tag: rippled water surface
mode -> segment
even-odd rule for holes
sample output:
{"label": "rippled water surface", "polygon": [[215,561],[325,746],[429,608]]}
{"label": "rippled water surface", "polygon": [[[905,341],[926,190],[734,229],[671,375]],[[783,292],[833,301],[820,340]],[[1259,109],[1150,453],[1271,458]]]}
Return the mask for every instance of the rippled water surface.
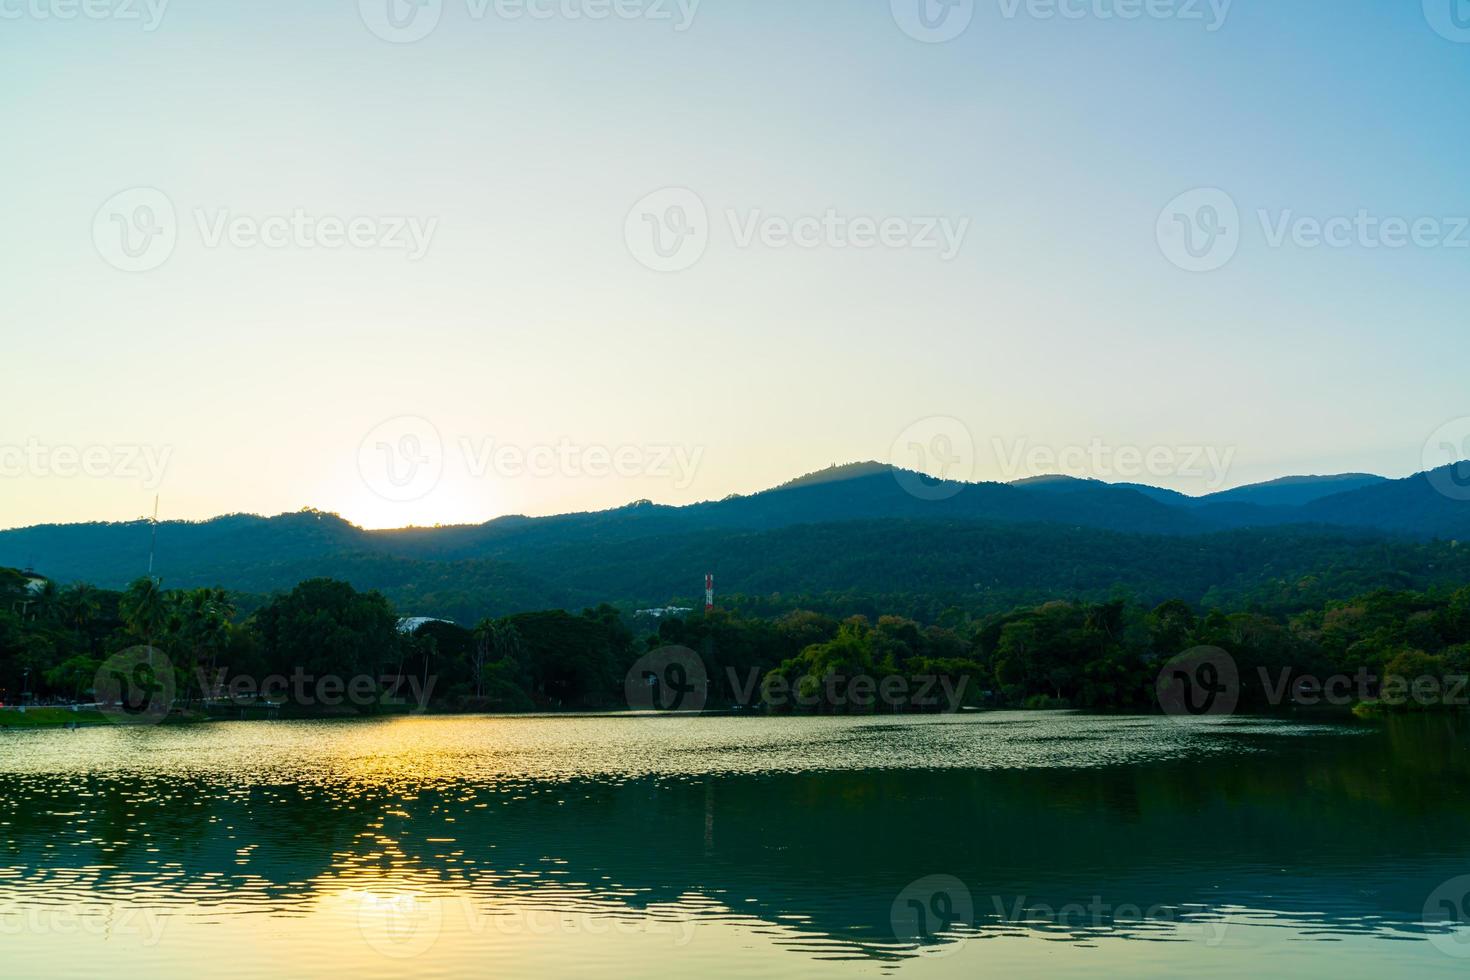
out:
{"label": "rippled water surface", "polygon": [[1181,725],[1162,718],[1102,718],[1060,713],[999,713],[910,719],[549,717],[221,723],[186,727],[0,733],[0,976],[231,977],[566,975],[871,976],[1286,974],[1341,977],[1470,973],[1470,736],[1464,719],[1398,718],[1379,728],[1250,721]]}

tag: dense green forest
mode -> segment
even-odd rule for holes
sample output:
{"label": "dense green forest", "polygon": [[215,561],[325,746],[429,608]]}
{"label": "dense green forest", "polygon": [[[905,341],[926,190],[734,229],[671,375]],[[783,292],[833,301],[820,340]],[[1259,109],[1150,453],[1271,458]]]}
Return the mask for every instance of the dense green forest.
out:
{"label": "dense green forest", "polygon": [[[1282,612],[1204,608],[1177,598],[1145,605],[1125,598],[1053,600],[980,615],[953,605],[930,614],[792,609],[764,613],[753,603],[656,621],[636,620],[607,604],[576,613],[554,610],[481,618],[471,627],[432,621],[408,632],[387,597],[330,579],[310,579],[245,611],[222,589],[168,589],[146,577],[117,592],[83,584],[65,585],[0,569],[0,703],[90,701],[107,658],[142,645],[159,652],[172,668],[173,704],[195,712],[228,703],[268,703],[285,711],[332,707],[355,712],[385,710],[390,705],[466,711],[609,709],[629,706],[629,685],[655,651],[682,650],[700,679],[697,707],[724,708],[761,704],[778,711],[934,710],[962,706],[1063,706],[1099,710],[1158,711],[1155,682],[1173,656],[1201,646],[1224,650],[1238,667],[1241,709],[1260,710],[1291,704],[1298,679],[1352,674],[1371,678],[1355,697],[1376,697],[1383,677],[1435,678],[1445,690],[1470,669],[1470,588],[1380,589]],[[858,677],[891,682],[894,696],[853,698],[843,685]],[[307,682],[263,696],[271,678],[307,678]],[[336,678],[334,685],[322,698],[321,678]],[[920,694],[930,689],[946,692],[940,701]],[[352,698],[340,693],[347,681],[356,684]]]}
{"label": "dense green forest", "polygon": [[[275,556],[254,551],[255,534],[323,535],[333,541],[343,522],[328,514],[245,521],[248,528],[211,541],[219,557],[191,564],[176,558],[168,542],[182,531],[161,525],[159,566],[173,588],[225,586],[242,612],[251,612],[272,594],[313,578],[333,578],[384,594],[405,615],[438,617],[469,624],[530,609],[595,607],[606,602],[628,613],[642,607],[691,604],[701,596],[705,571],[716,572],[722,607],[767,617],[805,608],[836,616],[897,614],[930,623],[951,606],[977,618],[1063,596],[1095,602],[1120,598],[1149,607],[1177,597],[1201,608],[1254,609],[1282,616],[1381,587],[1422,591],[1470,581],[1470,549],[1453,543],[1310,527],[1243,529],[1193,536],[1139,534],[1052,524],[1018,525],[932,520],[879,520],[803,525],[763,531],[713,530],[630,539],[595,535],[532,546],[508,559],[334,551],[312,558],[284,546]],[[125,577],[103,580],[61,572],[54,577],[124,589],[147,563],[148,527],[125,529],[137,540],[98,550],[139,556]]]}

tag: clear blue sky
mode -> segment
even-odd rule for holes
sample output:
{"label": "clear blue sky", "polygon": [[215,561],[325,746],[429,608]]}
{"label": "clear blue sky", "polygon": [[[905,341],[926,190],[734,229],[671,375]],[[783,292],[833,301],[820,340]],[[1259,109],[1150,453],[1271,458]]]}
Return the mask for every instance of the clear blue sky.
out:
{"label": "clear blue sky", "polygon": [[[1202,19],[1108,17],[1120,0],[1071,2],[1079,18],[1041,18],[1007,0],[977,0],[968,29],[943,44],[909,37],[886,1],[703,0],[684,31],[675,0],[619,0],[636,17],[568,18],[600,0],[553,0],[549,19],[511,18],[469,0],[443,0],[436,27],[411,44],[380,39],[383,1],[168,3],[152,31],[143,20],[41,17],[67,0],[0,0],[0,116],[5,122],[6,219],[0,226],[3,417],[0,422],[0,525],[138,517],[161,492],[165,517],[323,508],[375,527],[598,508],[646,497],[676,503],[758,489],[837,461],[890,458],[901,432],[961,422],[975,443],[974,478],[1017,478],[996,447],[1207,447],[1230,450],[1227,486],[1296,472],[1417,471],[1431,432],[1470,411],[1470,248],[1272,245],[1259,217],[1435,219],[1445,236],[1470,209],[1469,47],[1414,0],[1236,0],[1221,24],[1203,0]],[[787,222],[832,211],[846,218],[970,221],[957,254],[907,247],[741,246],[740,229],[753,215]],[[214,221],[241,218],[254,227],[298,209],[310,220],[366,218],[386,237],[396,217],[434,224],[422,258],[398,248],[208,243]],[[645,268],[627,236],[635,203],[664,188],[689,188],[707,209],[707,249],[692,267],[668,273]],[[1219,187],[1240,210],[1234,257],[1213,272],[1185,272],[1160,244],[1160,214],[1178,194]],[[134,187],[161,190],[175,211],[176,244],[157,268],[127,273],[107,261],[105,201]],[[633,475],[589,476],[562,463],[539,476],[475,458],[493,446],[638,448]],[[410,452],[399,417],[427,419],[440,445],[425,452],[433,478],[401,493],[369,471],[380,444]],[[113,453],[103,475],[59,475],[61,447]],[[161,481],[125,466],[133,446],[168,457]],[[1175,472],[1149,481],[1201,493],[1219,479]],[[698,454],[688,473],[656,465],[664,446]]]}

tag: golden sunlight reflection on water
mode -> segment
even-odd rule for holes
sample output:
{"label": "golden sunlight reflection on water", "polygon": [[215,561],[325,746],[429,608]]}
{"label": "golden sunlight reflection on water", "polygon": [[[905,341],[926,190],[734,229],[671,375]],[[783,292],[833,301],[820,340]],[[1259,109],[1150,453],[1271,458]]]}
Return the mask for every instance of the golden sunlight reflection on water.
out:
{"label": "golden sunlight reflection on water", "polygon": [[451,977],[488,974],[658,976],[687,971],[714,976],[968,976],[990,971],[1068,975],[1280,972],[1286,965],[1306,975],[1458,974],[1456,930],[1421,925],[1426,895],[1468,861],[1460,837],[1470,805],[1462,728],[1426,726],[1371,730],[1257,721],[1180,725],[1162,718],[1100,718],[1060,713],[1002,713],[929,718],[411,718],[339,722],[219,723],[198,727],[7,733],[0,737],[0,930],[9,976],[93,976],[101,961],[110,977]]}

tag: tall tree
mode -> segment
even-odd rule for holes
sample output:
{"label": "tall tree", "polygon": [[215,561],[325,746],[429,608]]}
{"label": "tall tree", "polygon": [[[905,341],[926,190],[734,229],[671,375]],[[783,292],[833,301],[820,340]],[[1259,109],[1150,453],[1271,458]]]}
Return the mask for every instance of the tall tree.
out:
{"label": "tall tree", "polygon": [[62,614],[68,625],[80,636],[85,633],[88,627],[100,611],[100,597],[96,588],[86,582],[77,582],[63,590],[59,599]]}
{"label": "tall tree", "polygon": [[139,638],[150,644],[162,634],[167,621],[169,611],[167,599],[160,580],[150,577],[145,577],[132,581],[119,603],[119,610],[127,626]]}

